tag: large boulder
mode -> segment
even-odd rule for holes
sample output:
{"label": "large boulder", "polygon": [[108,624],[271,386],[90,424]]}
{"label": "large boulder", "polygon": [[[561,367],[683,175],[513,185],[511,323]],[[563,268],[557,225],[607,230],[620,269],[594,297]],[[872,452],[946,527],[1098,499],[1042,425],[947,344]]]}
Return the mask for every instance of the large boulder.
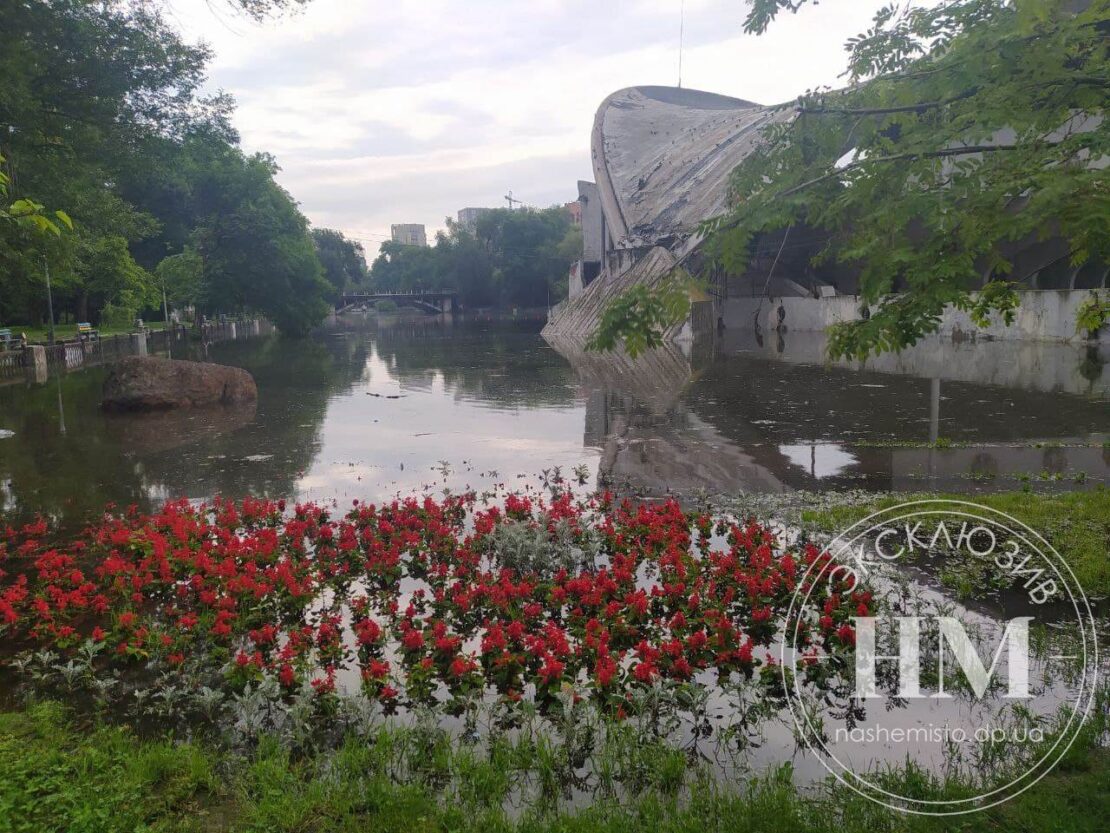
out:
{"label": "large boulder", "polygon": [[215,364],[176,360],[156,357],[128,357],[114,365],[103,387],[103,405],[107,410],[128,411],[146,411],[205,406],[248,403],[257,400],[257,387],[251,375],[243,369]]}

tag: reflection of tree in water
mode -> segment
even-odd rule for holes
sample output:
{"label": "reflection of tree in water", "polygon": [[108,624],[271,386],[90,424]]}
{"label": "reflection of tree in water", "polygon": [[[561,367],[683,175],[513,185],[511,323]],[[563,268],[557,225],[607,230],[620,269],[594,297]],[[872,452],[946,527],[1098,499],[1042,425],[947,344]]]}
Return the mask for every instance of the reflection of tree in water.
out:
{"label": "reflection of tree in water", "polygon": [[[307,468],[319,446],[319,430],[331,396],[351,386],[364,372],[368,346],[361,340],[337,338],[297,341],[271,338],[214,345],[210,360],[244,367],[254,375],[260,392],[256,409],[200,409],[177,413],[115,416],[100,410],[101,389],[107,370],[100,368],[87,369],[41,386],[0,388],[0,426],[15,432],[15,437],[0,443],[0,512],[23,515],[44,512],[75,524],[110,502],[149,508],[151,501],[171,496],[205,497],[217,493],[231,496],[292,494],[299,474]],[[60,385],[65,428],[63,433],[56,385]]]}
{"label": "reflection of tree in water", "polygon": [[117,438],[111,437],[105,430],[106,417],[99,409],[101,386],[107,371],[97,367],[37,386],[11,385],[0,388],[0,427],[13,431],[14,437],[0,442],[0,511],[7,517],[25,517],[39,512],[58,518],[79,519],[103,508],[106,501],[145,504],[146,495],[133,460],[127,458]]}
{"label": "reflection of tree in water", "polygon": [[252,373],[259,388],[259,399],[254,420],[246,427],[190,443],[174,451],[152,454],[144,460],[145,472],[151,483],[173,483],[174,493],[197,497],[218,494],[239,497],[246,495],[285,496],[295,492],[298,476],[308,468],[319,448],[319,435],[330,397],[347,389],[363,375],[368,352],[366,343],[354,339],[333,338],[294,340],[276,338],[224,345],[212,353],[212,360],[241,367]]}
{"label": "reflection of tree in water", "polygon": [[534,406],[573,406],[575,402],[572,373],[565,363],[536,337],[538,322],[447,322],[434,318],[430,320],[416,319],[379,327],[373,334],[377,351],[402,386],[423,387],[430,385],[438,374],[443,377],[446,389],[461,397],[478,399],[505,407]]}

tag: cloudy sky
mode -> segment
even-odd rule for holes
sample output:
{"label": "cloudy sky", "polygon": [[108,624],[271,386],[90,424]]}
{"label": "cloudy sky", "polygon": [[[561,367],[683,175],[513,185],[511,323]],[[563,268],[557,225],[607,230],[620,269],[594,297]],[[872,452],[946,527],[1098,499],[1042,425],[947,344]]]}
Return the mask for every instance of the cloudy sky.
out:
{"label": "cloudy sky", "polygon": [[[504,206],[509,189],[529,205],[544,206],[576,199],[576,179],[592,179],[588,135],[596,107],[606,95],[624,86],[677,83],[681,0],[315,0],[303,13],[258,25],[229,13],[219,0],[170,0],[170,17],[191,40],[206,40],[216,51],[210,86],[231,92],[239,103],[236,121],[246,149],[275,153],[282,167],[280,179],[315,225],[334,227],[363,242],[371,258],[395,222],[420,222],[435,230],[463,206]],[[843,41],[866,27],[874,11],[889,0],[837,0],[785,17],[761,38],[741,33],[746,0],[686,0],[682,84],[767,104],[787,100],[810,87],[835,84],[844,66]]]}

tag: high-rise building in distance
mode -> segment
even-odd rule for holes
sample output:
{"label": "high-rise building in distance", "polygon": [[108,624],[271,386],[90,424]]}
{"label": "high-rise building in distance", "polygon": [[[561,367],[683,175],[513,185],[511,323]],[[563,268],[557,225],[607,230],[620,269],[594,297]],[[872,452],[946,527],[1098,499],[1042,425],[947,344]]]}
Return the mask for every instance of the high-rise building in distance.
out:
{"label": "high-rise building in distance", "polygon": [[494,209],[479,207],[467,207],[457,211],[458,220],[458,224],[461,229],[471,234],[475,233],[478,220],[481,216],[493,210]]}
{"label": "high-rise building in distance", "polygon": [[427,238],[424,224],[393,224],[391,227],[391,234],[393,242],[415,246],[428,246]]}

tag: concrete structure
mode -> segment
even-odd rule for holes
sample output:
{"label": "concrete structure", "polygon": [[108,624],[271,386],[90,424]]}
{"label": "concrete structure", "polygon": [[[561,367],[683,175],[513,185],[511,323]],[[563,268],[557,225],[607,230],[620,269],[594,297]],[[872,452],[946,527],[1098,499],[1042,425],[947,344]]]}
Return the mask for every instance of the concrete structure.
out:
{"label": "concrete structure", "polygon": [[564,203],[564,208],[570,216],[571,221],[573,225],[580,226],[582,225],[582,204],[578,201]]}
{"label": "concrete structure", "polygon": [[[570,301],[553,311],[545,332],[584,338],[592,332],[608,299],[638,283],[653,284],[663,279],[702,242],[696,228],[703,220],[726,211],[729,173],[758,145],[760,130],[775,121],[790,118],[790,111],[776,111],[742,100],[700,91],[663,87],[634,87],[614,93],[603,102],[596,115],[592,135],[592,160],[596,183],[579,182],[584,247],[583,260],[572,272]],[[669,335],[676,337],[689,328],[678,327]]]}
{"label": "concrete structure", "polygon": [[400,243],[404,245],[421,246],[428,246],[427,238],[424,224],[393,224],[391,227],[391,234],[393,242]]}
{"label": "concrete structure", "polygon": [[475,233],[479,218],[494,209],[479,207],[467,207],[457,211],[457,219],[459,227],[463,230],[471,234]]}
{"label": "concrete structure", "polygon": [[24,364],[27,380],[34,383],[44,383],[48,377],[48,364],[46,348],[40,345],[29,345],[24,352]]}
{"label": "concrete structure", "polygon": [[[814,330],[862,315],[856,275],[851,266],[811,262],[828,235],[819,229],[794,227],[787,246],[783,231],[756,240],[753,260],[744,274],[730,276],[708,266],[700,250],[699,224],[727,212],[730,173],[759,146],[762,129],[794,118],[793,108],[766,108],[744,100],[693,90],[663,87],[635,87],[616,92],[601,103],[592,130],[592,160],[596,183],[579,182],[584,256],[569,272],[569,299],[551,310],[545,334],[584,339],[594,332],[608,300],[635,285],[654,286],[680,268],[709,279],[712,287],[707,297],[695,300],[690,319],[667,334],[669,340],[714,333],[718,322],[728,327],[752,327],[773,328],[767,317],[785,309],[788,326]],[[1028,238],[1004,243],[1001,248],[1024,286],[1036,290],[1068,290],[1071,295],[1025,294],[1014,328],[991,327],[987,337],[1062,340],[1075,339],[1075,311],[1086,291],[1108,287],[1107,264],[1092,261],[1079,268],[1071,265],[1065,242],[1032,234]],[[964,314],[949,309],[941,331],[957,336],[977,330]],[[776,265],[773,280],[768,280],[773,261]],[[985,264],[982,281],[990,278]]]}
{"label": "concrete structure", "polygon": [[579,197],[576,203],[579,207],[579,221],[583,235],[583,258],[572,266],[569,278],[569,298],[574,299],[600,275],[604,249],[604,233],[605,221],[598,189],[596,183],[585,181],[577,181]]}
{"label": "concrete structure", "polygon": [[[987,328],[978,328],[966,313],[953,308],[947,309],[942,316],[938,333],[957,341],[974,340],[993,340],[1072,341],[1083,340],[1085,335],[1076,332],[1075,324],[1078,306],[1092,296],[1090,290],[1031,290],[1020,293],[1020,302],[1011,325],[995,319]],[[865,307],[857,296],[814,297],[784,297],[765,299],[754,297],[725,299],[718,306],[727,329],[758,329],[764,332],[771,332],[781,325],[786,331],[809,332],[824,332],[831,324],[861,319]],[[1110,328],[1103,328],[1097,340],[1105,344],[1110,343]]]}

